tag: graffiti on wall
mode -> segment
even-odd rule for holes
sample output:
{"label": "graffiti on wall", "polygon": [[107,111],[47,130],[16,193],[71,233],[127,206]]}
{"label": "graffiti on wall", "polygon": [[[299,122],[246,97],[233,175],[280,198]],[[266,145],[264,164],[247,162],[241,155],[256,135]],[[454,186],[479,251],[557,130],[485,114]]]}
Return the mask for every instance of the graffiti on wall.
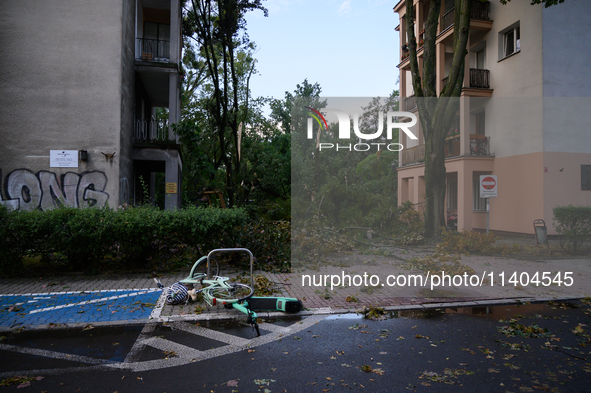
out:
{"label": "graffiti on wall", "polygon": [[[0,202],[10,210],[24,210],[28,211],[37,209],[50,210],[60,206],[75,207],[105,206],[109,198],[109,194],[104,191],[107,183],[107,177],[105,173],[100,171],[92,171],[80,173],[67,172],[59,177],[53,172],[43,170],[35,173],[27,169],[18,169],[9,173],[4,180],[4,197],[0,192]],[[0,169],[0,181],[2,178],[2,174]]]}

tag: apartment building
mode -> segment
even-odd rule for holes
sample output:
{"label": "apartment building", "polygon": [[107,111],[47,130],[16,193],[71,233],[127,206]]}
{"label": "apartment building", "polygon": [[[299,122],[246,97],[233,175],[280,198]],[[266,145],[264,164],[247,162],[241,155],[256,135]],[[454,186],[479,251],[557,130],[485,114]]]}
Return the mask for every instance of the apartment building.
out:
{"label": "apartment building", "polygon": [[[480,175],[497,175],[497,197],[489,198],[490,218],[489,226],[492,231],[509,234],[534,234],[533,221],[542,218],[548,227],[548,234],[554,234],[552,207],[563,205],[591,205],[591,78],[591,65],[588,54],[591,49],[591,3],[574,0],[548,8],[514,0],[504,6],[497,0],[487,2],[473,0],[465,69],[459,112],[445,142],[447,189],[446,205],[448,218],[457,217],[457,230],[485,230],[487,223],[487,200],[480,197]],[[399,30],[401,46],[399,62],[401,109],[417,113],[416,99],[413,93],[404,14],[414,12],[419,66],[422,67],[422,41],[430,0],[413,0],[413,10],[407,10],[404,0],[393,8],[400,18]],[[424,173],[425,150],[422,130],[418,129],[419,139],[414,141],[401,132],[400,139],[405,148],[400,154],[398,173],[398,202],[412,201],[421,210],[425,192]],[[436,47],[437,90],[442,91],[453,57],[454,0],[442,0]]]}
{"label": "apartment building", "polygon": [[180,119],[180,66],[182,42],[181,29],[182,18],[180,0],[107,0],[95,1],[73,0],[5,0],[0,3],[0,133],[0,202],[9,208],[18,210],[51,209],[61,205],[81,207],[107,204],[111,207],[140,202],[146,193],[163,195],[166,209],[173,209],[181,205],[181,180],[182,164],[178,141],[170,126]]}

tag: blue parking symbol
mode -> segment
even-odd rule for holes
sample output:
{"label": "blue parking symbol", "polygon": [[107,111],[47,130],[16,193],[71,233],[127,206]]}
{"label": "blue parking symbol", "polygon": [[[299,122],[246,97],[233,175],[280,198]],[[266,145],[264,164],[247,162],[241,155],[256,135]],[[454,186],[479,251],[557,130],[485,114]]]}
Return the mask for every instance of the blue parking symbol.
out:
{"label": "blue parking symbol", "polygon": [[141,320],[149,318],[161,293],[161,289],[130,289],[126,290],[80,292],[0,295],[0,328],[12,328],[22,326],[28,326],[58,324],[103,322],[126,320]]}

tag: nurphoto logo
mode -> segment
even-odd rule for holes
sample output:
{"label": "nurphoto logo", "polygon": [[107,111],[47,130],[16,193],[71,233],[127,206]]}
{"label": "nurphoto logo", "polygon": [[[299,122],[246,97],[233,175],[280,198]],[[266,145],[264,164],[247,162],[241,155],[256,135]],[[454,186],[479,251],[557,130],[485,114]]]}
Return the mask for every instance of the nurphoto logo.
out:
{"label": "nurphoto logo", "polygon": [[[353,119],[353,132],[360,142],[355,144],[339,144],[320,142],[320,133],[323,128],[328,132],[328,123],[324,115],[318,110],[311,107],[305,106],[310,116],[307,121],[307,139],[314,139],[313,124],[313,119],[315,119],[319,127],[316,135],[317,145],[320,151],[328,149],[344,150],[349,151],[368,151],[374,146],[379,150],[385,148],[390,151],[400,151],[404,148],[402,144],[398,143],[377,142],[383,140],[384,120],[384,112],[380,111],[378,114],[378,130],[372,133],[364,133],[360,131],[359,124],[359,113],[353,113],[353,116],[349,116],[345,111],[333,108],[323,108],[322,112],[335,114],[338,121],[338,138],[345,140],[351,139],[351,119]],[[417,118],[412,112],[391,111],[386,112],[386,141],[393,139],[393,130],[400,128],[410,139],[417,140],[417,136],[409,129],[417,124]],[[410,121],[400,121],[409,117]],[[369,141],[363,143],[361,140]]]}

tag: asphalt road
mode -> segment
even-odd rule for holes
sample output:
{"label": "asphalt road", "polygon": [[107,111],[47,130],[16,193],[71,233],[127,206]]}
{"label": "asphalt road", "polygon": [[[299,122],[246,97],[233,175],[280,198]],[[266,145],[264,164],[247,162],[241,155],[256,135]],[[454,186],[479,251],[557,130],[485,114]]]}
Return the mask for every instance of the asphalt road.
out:
{"label": "asphalt road", "polygon": [[591,305],[577,304],[543,304],[435,311],[428,314],[399,313],[392,318],[379,321],[364,319],[356,315],[318,316],[261,323],[262,336],[257,338],[249,326],[232,322],[201,324],[178,322],[166,325],[161,324],[41,331],[25,331],[2,337],[0,344],[0,378],[2,384],[15,383],[0,387],[0,391],[61,392],[340,392],[397,392],[406,391],[429,392],[463,391],[520,392],[578,392],[591,391]]}

